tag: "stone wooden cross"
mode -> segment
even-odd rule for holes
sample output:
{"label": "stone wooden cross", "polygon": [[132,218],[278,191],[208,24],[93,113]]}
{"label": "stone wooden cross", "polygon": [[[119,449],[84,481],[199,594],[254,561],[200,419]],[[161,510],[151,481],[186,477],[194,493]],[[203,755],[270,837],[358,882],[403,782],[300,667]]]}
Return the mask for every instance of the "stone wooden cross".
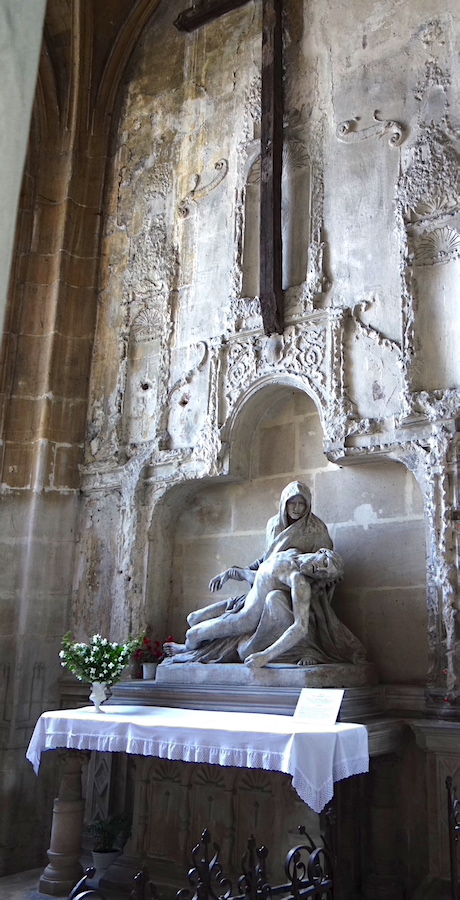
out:
{"label": "stone wooden cross", "polygon": [[[283,129],[281,0],[262,0],[262,54],[261,131],[260,262],[259,292],[262,318],[265,333],[283,332],[282,249],[281,226],[281,188]],[[192,31],[230,11],[246,4],[249,0],[202,0],[181,13],[174,24],[179,30]]]}

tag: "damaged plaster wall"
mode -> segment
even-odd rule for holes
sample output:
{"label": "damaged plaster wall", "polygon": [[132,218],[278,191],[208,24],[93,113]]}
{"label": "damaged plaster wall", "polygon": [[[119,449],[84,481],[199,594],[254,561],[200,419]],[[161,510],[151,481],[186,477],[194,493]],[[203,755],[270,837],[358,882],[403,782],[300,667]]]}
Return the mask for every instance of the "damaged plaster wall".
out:
{"label": "damaged plaster wall", "polygon": [[[345,20],[339,3],[319,3],[313,8],[294,0],[285,4],[285,154],[284,235],[289,253],[301,236],[304,258],[295,251],[285,279],[286,326],[283,335],[263,336],[258,308],[255,246],[258,139],[260,124],[260,2],[253,2],[185,37],[172,27],[181,2],[161,6],[137,48],[125,86],[119,129],[115,137],[101,270],[100,310],[94,356],[74,613],[75,624],[88,634],[97,620],[117,634],[150,623],[164,633],[198,602],[199,588],[171,587],[171,572],[183,565],[181,512],[190,516],[197,499],[210,511],[218,480],[234,514],[242,481],[249,479],[256,496],[262,488],[249,460],[255,423],[273,402],[269,388],[294,389],[314,401],[325,463],[343,465],[327,478],[315,478],[315,509],[334,527],[350,574],[339,606],[379,663],[385,681],[423,681],[428,668],[434,689],[455,694],[459,677],[455,643],[456,571],[456,423],[460,384],[456,349],[457,307],[458,124],[453,112],[460,74],[454,48],[460,21],[454,5],[391,2],[385,10],[368,1]],[[275,486],[316,468],[309,460],[280,463],[294,419],[277,424],[270,438]],[[236,561],[224,557],[229,525],[211,513],[206,525],[222,543],[222,567]],[[392,583],[377,583],[367,559],[382,555]],[[409,631],[419,649],[412,662],[400,663]],[[193,562],[208,578],[211,558],[205,554]],[[272,499],[262,511],[259,530],[273,511]]]}

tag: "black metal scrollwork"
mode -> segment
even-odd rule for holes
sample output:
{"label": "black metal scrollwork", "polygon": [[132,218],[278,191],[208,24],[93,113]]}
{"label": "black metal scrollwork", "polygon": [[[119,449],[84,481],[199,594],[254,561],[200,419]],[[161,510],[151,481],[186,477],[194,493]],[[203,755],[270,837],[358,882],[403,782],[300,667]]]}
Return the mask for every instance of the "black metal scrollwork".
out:
{"label": "black metal scrollwork", "polygon": [[107,900],[106,896],[100,889],[87,886],[87,879],[90,879],[94,877],[96,869],[92,867],[88,867],[83,876],[73,888],[68,896],[67,900]]}
{"label": "black metal scrollwork", "polygon": [[306,900],[311,897],[317,900],[333,900],[333,880],[331,855],[326,847],[317,847],[302,825],[299,830],[305,841],[288,851],[285,863],[287,882],[279,885],[272,885],[267,882],[266,867],[268,849],[263,846],[257,849],[256,838],[251,834],[242,862],[242,873],[237,882],[238,893],[233,893],[231,880],[224,877],[218,857],[220,847],[212,842],[213,856],[210,852],[211,837],[207,828],[202,834],[201,841],[192,852],[193,866],[189,871],[188,876],[194,890],[193,896],[190,889],[183,889],[176,894],[177,900],[267,900],[282,895],[284,900]]}
{"label": "black metal scrollwork", "polygon": [[[223,875],[219,858],[220,846],[212,840],[209,830],[205,829],[202,833],[200,842],[192,849],[192,866],[189,870],[188,877],[192,889],[188,888],[181,889],[176,895],[176,900],[271,900],[282,895],[283,900],[333,900],[333,884],[332,857],[327,847],[317,847],[302,825],[298,829],[304,840],[288,852],[285,863],[286,884],[271,885],[267,880],[266,865],[269,850],[264,846],[258,848],[254,835],[250,836],[242,862],[242,872],[237,883],[237,893],[233,893],[231,881]],[[130,900],[157,900],[156,886],[149,880],[148,870],[144,868],[134,877],[134,887],[130,895]],[[100,889],[87,887],[86,880],[94,877],[95,869],[86,869],[85,875],[71,891],[68,900],[108,900]],[[460,802],[456,800],[456,815],[460,815]],[[456,894],[453,900],[459,900]]]}
{"label": "black metal scrollwork", "polygon": [[[192,857],[193,865],[188,874],[189,881],[194,888],[193,900],[209,900],[225,900],[231,896],[232,886],[231,882],[222,875],[222,870],[218,859],[220,850],[219,845],[213,842],[211,847],[211,834],[206,828],[202,833],[200,842],[192,849]],[[188,900],[192,895],[190,889],[183,889],[176,894],[177,900]]]}

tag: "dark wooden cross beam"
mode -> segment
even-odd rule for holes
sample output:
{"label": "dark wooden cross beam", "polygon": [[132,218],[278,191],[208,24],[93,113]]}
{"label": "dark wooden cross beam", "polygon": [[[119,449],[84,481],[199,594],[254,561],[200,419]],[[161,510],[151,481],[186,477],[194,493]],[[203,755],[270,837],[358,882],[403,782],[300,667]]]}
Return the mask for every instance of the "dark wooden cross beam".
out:
{"label": "dark wooden cross beam", "polygon": [[[261,130],[260,266],[259,291],[262,319],[266,335],[283,331],[284,318],[283,311],[281,215],[281,187],[283,130],[282,65],[282,43],[281,0],[262,0],[262,90],[261,105],[262,111]],[[228,12],[244,5],[249,0],[201,0],[201,2],[182,12],[174,24],[178,29],[190,32]]]}
{"label": "dark wooden cross beam", "polygon": [[174,23],[178,30],[190,32],[196,29],[202,25],[217,18],[226,13],[246,4],[249,0],[203,0],[180,14]]}

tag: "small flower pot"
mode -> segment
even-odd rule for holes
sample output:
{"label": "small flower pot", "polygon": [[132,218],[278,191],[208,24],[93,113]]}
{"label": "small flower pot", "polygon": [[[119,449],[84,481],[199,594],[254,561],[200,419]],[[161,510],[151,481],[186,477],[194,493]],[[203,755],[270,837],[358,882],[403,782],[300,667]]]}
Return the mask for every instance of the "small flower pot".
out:
{"label": "small flower pot", "polygon": [[143,677],[144,680],[154,680],[156,676],[156,671],[158,664],[157,662],[151,662],[149,663],[142,663]]}
{"label": "small flower pot", "polygon": [[102,878],[104,877],[105,873],[115,861],[121,852],[118,848],[112,851],[104,852],[92,851],[93,865],[96,871],[92,879],[86,881],[89,888],[98,887]]}

